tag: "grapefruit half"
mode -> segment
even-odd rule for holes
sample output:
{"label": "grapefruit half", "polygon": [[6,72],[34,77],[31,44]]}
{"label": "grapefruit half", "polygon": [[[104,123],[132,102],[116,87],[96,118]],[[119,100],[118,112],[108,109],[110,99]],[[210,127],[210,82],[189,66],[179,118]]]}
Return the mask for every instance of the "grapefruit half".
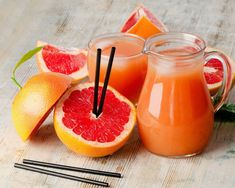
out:
{"label": "grapefruit half", "polygon": [[[223,66],[220,60],[219,59],[211,58],[204,66],[204,74],[207,84],[207,86],[209,90],[211,95],[215,95],[220,87],[221,87],[223,78]],[[214,48],[208,47],[206,48],[206,52],[217,51],[223,53],[228,59],[230,64],[231,64],[233,76],[233,82],[234,84],[235,74],[235,62],[227,55],[222,51]]]}
{"label": "grapefruit half", "polygon": [[40,126],[49,114],[52,109],[54,105],[71,84],[71,77],[67,76],[57,73],[40,73],[30,78],[22,88],[17,94],[14,99],[12,105],[11,112],[12,110],[12,117],[13,123],[17,132],[22,139],[23,140],[27,140]]}
{"label": "grapefruit half", "polygon": [[125,22],[121,28],[121,32],[125,32],[135,34],[144,38],[147,38],[152,35],[163,32],[167,32],[168,30],[164,24],[151,12],[145,7],[141,4],[131,13],[131,14]]}
{"label": "grapefruit half", "polygon": [[[92,157],[99,157],[108,155],[113,153],[123,146],[128,139],[134,127],[136,120],[136,111],[134,105],[126,98],[110,87],[108,87],[102,113],[97,119],[93,113],[92,114],[94,91],[93,83],[83,83],[69,89],[56,105],[54,113],[54,126],[59,139],[70,149],[80,154]],[[99,88],[99,99],[101,95],[102,85]]]}
{"label": "grapefruit half", "polygon": [[60,47],[40,41],[38,41],[36,46],[44,46],[41,51],[39,51],[36,55],[37,62],[38,68],[40,72],[55,72],[67,75],[72,77],[73,79],[72,83],[76,83],[87,76],[88,76],[87,63],[87,51],[85,50],[81,50],[77,48],[66,48]]}

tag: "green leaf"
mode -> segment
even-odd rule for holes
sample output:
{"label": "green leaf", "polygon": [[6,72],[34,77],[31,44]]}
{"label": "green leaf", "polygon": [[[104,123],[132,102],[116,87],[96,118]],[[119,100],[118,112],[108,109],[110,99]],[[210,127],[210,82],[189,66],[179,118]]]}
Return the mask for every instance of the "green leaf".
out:
{"label": "green leaf", "polygon": [[230,103],[228,104],[224,104],[221,108],[220,110],[226,111],[231,113],[235,113],[235,104]]}
{"label": "green leaf", "polygon": [[22,87],[17,81],[15,77],[15,73],[19,66],[23,64],[25,62],[30,59],[38,52],[44,47],[42,46],[38,47],[37,47],[29,51],[25,54],[22,57],[16,64],[13,70],[12,76],[11,78],[14,83],[20,88],[22,88]]}

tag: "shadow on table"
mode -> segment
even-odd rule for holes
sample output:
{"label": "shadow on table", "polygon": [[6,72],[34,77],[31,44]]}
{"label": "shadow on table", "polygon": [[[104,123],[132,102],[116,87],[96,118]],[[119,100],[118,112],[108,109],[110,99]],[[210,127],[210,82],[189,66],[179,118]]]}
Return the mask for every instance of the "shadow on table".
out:
{"label": "shadow on table", "polygon": [[233,113],[225,111],[218,111],[215,115],[215,119],[216,121],[225,122],[235,122],[235,113]]}
{"label": "shadow on table", "polygon": [[41,143],[43,144],[44,142],[48,142],[48,143],[56,141],[54,140],[59,140],[55,132],[54,127],[52,123],[48,123],[50,124],[46,124],[41,127],[30,140],[33,143]]}

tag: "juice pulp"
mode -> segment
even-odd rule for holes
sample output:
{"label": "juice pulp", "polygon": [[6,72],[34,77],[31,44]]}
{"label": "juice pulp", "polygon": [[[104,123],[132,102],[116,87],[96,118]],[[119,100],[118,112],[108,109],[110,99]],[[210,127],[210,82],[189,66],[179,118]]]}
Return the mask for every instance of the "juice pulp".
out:
{"label": "juice pulp", "polygon": [[[147,59],[146,55],[142,54],[143,44],[141,45],[137,43],[126,40],[119,39],[121,40],[108,41],[110,42],[105,41],[102,45],[102,56],[100,70],[100,81],[103,82],[104,80],[109,58],[110,52],[112,47],[116,47],[116,50],[110,77],[109,84],[116,89],[122,94],[135,103],[138,101],[139,95],[146,75],[147,67]],[[89,77],[90,81],[95,81],[96,57],[96,47],[89,52],[88,57],[88,63]]]}
{"label": "juice pulp", "polygon": [[[212,133],[214,121],[214,110],[206,84],[203,73],[203,58],[191,60],[190,64],[183,67],[178,67],[182,64],[178,60],[174,62],[168,62],[155,57],[150,57],[146,79],[140,97],[137,108],[137,113],[138,125],[140,136],[146,148],[154,153],[165,156],[190,156],[201,152],[207,144]],[[174,55],[179,54],[187,54],[187,51],[175,50],[161,52],[165,55],[170,54]],[[164,67],[163,63],[167,65],[171,63],[170,67]]]}

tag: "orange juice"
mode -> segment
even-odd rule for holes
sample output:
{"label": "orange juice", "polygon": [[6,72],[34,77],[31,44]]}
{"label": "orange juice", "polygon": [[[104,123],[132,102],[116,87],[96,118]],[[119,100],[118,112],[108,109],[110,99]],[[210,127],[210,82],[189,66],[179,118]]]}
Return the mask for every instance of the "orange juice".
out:
{"label": "orange juice", "polygon": [[89,77],[90,81],[95,81],[96,56],[96,48],[102,48],[102,54],[100,72],[100,81],[103,83],[110,53],[112,47],[116,47],[116,51],[113,63],[113,65],[110,77],[109,84],[116,89],[122,94],[135,103],[137,102],[146,74],[147,68],[147,59],[146,55],[142,54],[143,44],[144,46],[144,40],[134,35],[128,34],[114,34],[102,36],[91,41],[89,45],[88,59],[88,63]]}
{"label": "orange juice", "polygon": [[[160,155],[169,156],[190,156],[201,152],[207,144],[212,133],[214,120],[214,110],[208,90],[205,81],[203,73],[203,57],[202,54],[197,57],[186,61],[174,59],[173,61],[159,57],[149,57],[149,63],[146,78],[137,108],[137,116],[139,125],[139,133],[146,148],[152,152]],[[186,54],[195,53],[195,49],[186,48],[182,49],[167,50],[158,52],[161,57],[162,55],[172,57],[179,56],[181,57]]]}

